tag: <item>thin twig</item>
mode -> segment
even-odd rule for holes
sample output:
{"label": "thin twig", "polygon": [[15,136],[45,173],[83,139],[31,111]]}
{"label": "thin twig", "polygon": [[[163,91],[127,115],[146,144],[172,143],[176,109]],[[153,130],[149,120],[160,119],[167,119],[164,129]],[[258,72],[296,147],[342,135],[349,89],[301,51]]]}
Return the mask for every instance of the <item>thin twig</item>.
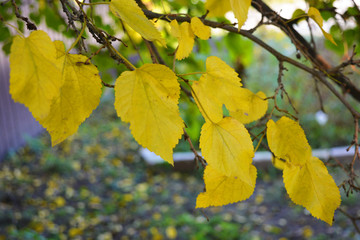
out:
{"label": "thin twig", "polygon": [[188,134],[185,129],[185,128],[183,129],[184,133],[184,139],[189,143],[191,151],[194,153],[195,157],[195,161],[200,162],[204,169],[206,167],[207,163],[203,157],[198,154]]}
{"label": "thin twig", "polygon": [[28,30],[37,30],[37,29],[36,25],[32,22],[26,17],[22,16],[18,7],[16,4],[15,0],[11,0],[12,5],[14,9],[15,15],[18,18],[25,22]]}
{"label": "thin twig", "polygon": [[360,217],[355,217],[351,215],[341,208],[338,209],[338,210],[351,220],[352,223],[357,232],[360,233],[360,229],[358,225],[357,226],[357,221],[359,221],[360,219]]}

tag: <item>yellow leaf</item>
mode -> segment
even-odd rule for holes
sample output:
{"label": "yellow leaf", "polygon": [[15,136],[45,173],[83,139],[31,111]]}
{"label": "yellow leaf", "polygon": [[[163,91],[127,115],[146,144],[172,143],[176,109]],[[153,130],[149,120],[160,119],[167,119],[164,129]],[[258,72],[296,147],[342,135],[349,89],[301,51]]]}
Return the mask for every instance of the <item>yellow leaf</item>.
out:
{"label": "yellow leaf", "polygon": [[286,167],[285,166],[286,163],[278,158],[274,157],[272,157],[271,162],[272,160],[272,165],[273,163],[274,167],[279,169],[282,170]]}
{"label": "yellow leaf", "polygon": [[173,226],[168,226],[166,229],[166,235],[168,239],[176,239],[177,235],[177,231],[175,227]]}
{"label": "yellow leaf", "polygon": [[166,161],[173,165],[173,149],[178,142],[182,135],[183,122],[179,114],[178,103],[180,92],[180,87],[175,74],[168,67],[158,64],[146,64],[132,71],[123,72],[116,81],[115,88],[115,107],[118,115],[124,122],[129,122],[131,131],[134,137],[140,145],[159,155]]}
{"label": "yellow leaf", "polygon": [[283,173],[285,187],[290,197],[294,203],[304,206],[314,217],[319,218],[332,226],[334,211],[340,206],[341,200],[340,193],[338,188],[322,161],[315,157],[312,157],[304,166],[297,166],[290,164],[286,164]]}
{"label": "yellow leaf", "polygon": [[176,58],[177,60],[181,60],[189,56],[192,51],[194,44],[194,37],[195,39],[194,33],[193,33],[189,23],[188,22],[184,22],[179,25],[177,21],[175,20],[174,20],[170,22],[171,30],[172,35],[176,37],[177,38],[179,43],[178,48],[176,52]]}
{"label": "yellow leaf", "polygon": [[321,28],[323,25],[323,19],[320,12],[319,11],[319,10],[313,7],[310,7],[308,11],[308,14],[310,18],[312,18]]}
{"label": "yellow leaf", "polygon": [[244,200],[250,197],[254,191],[256,180],[257,173],[256,168],[252,165],[250,165],[250,176],[251,182],[249,183],[242,181],[240,174],[238,175],[226,176],[211,165],[208,165],[205,170],[204,177],[206,192],[199,194],[196,201],[196,208],[205,208],[211,206],[220,206],[233,203]]}
{"label": "yellow leaf", "polygon": [[238,176],[243,182],[251,183],[249,168],[252,162],[252,158],[254,157],[254,151],[252,142],[249,134],[244,125],[239,122],[236,119],[228,117],[215,124],[207,121],[202,127],[200,139],[200,147],[203,155],[207,162],[215,168],[221,173],[226,176]]}
{"label": "yellow leaf", "polygon": [[337,45],[331,34],[327,33],[323,28],[321,28],[322,32],[326,39],[327,39],[333,43],[333,44],[337,46]]}
{"label": "yellow leaf", "polygon": [[60,90],[60,94],[55,98],[53,100],[49,114],[44,118],[39,121],[47,130],[51,136],[53,146],[61,142],[76,132],[79,126],[92,112],[98,105],[100,101],[102,84],[96,67],[92,63],[86,64],[85,63],[88,59],[86,56],[73,54],[66,54],[63,43],[60,41],[55,41],[55,45],[57,49],[58,62],[61,67],[61,73],[63,85]]}
{"label": "yellow leaf", "polygon": [[238,30],[240,30],[242,26],[245,22],[247,18],[248,14],[248,11],[251,4],[251,0],[230,0],[231,7],[233,11],[235,16],[238,20]]}
{"label": "yellow leaf", "polygon": [[302,17],[306,17],[306,13],[301,9],[296,9],[293,13],[291,19],[297,19]]}
{"label": "yellow leaf", "polygon": [[[220,122],[223,118],[223,114],[222,103],[211,97],[214,94],[211,94],[207,91],[206,86],[202,81],[197,81],[192,84],[193,93],[194,99],[202,115],[205,119],[207,121]],[[201,76],[200,80],[203,78]]]}
{"label": "yellow leaf", "polygon": [[256,94],[245,88],[241,88],[238,95],[234,99],[233,104],[227,106],[229,110],[230,115],[242,123],[246,124],[257,120],[264,116],[267,110],[268,106],[268,101],[264,100],[267,96],[261,91]]}
{"label": "yellow leaf", "polygon": [[205,40],[209,39],[211,35],[211,28],[208,26],[204,25],[202,21],[197,17],[193,17],[191,20],[191,28],[195,35],[200,38],[200,39]]}
{"label": "yellow leaf", "polygon": [[66,201],[63,197],[59,196],[54,200],[54,201],[57,207],[63,207],[66,203]]}
{"label": "yellow leaf", "polygon": [[31,111],[34,117],[38,120],[46,116],[49,112],[52,99],[58,96],[61,85],[61,74],[56,61],[56,50],[54,45],[49,36],[44,31],[38,30],[31,33],[29,37],[25,38],[18,36],[15,37],[11,47],[10,60],[10,92],[14,101],[22,103]]}
{"label": "yellow leaf", "polygon": [[135,0],[112,0],[109,5],[109,8],[112,13],[126,23],[133,29],[147,40],[152,41],[158,40],[163,46],[166,46],[166,42],[162,37],[160,33],[155,27],[152,22],[148,20],[141,9],[137,4]]}
{"label": "yellow leaf", "polygon": [[202,113],[205,118],[209,117],[211,121],[216,122],[220,122],[223,116],[222,113],[222,108],[223,104],[228,105],[233,105],[234,97],[239,96],[239,90],[242,85],[239,78],[237,73],[229,66],[219,58],[214,56],[212,56],[207,58],[206,63],[206,74],[203,74],[197,84],[193,84],[193,89],[198,98],[197,100],[201,103],[202,107],[199,107],[203,113],[203,109],[206,114]]}
{"label": "yellow leaf", "polygon": [[209,12],[208,16],[211,17],[219,17],[224,16],[226,12],[230,11],[231,9],[230,1],[228,0],[206,0],[205,7]]}
{"label": "yellow leaf", "polygon": [[275,123],[272,119],[267,124],[267,138],[270,149],[274,154],[278,158],[285,160],[290,163],[296,165],[302,165],[306,163],[311,157],[311,148],[308,143],[304,132],[300,125],[296,122],[286,117],[283,117]]}
{"label": "yellow leaf", "polygon": [[337,45],[332,36],[332,35],[326,32],[325,31],[323,28],[323,19],[319,10],[313,7],[310,7],[308,12],[308,16],[314,20],[317,23],[326,39],[327,39],[333,43],[335,45]]}
{"label": "yellow leaf", "polygon": [[68,232],[68,235],[73,238],[74,237],[78,236],[83,234],[83,229],[79,228],[70,228]]}

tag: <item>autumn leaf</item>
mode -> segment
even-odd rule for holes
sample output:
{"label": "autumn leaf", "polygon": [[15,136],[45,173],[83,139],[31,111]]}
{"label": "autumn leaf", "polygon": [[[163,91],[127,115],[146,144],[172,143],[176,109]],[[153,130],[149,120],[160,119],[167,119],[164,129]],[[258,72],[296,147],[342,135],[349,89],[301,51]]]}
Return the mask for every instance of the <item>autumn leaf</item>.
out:
{"label": "autumn leaf", "polygon": [[61,75],[63,84],[60,90],[60,94],[55,98],[53,100],[49,114],[44,118],[39,121],[47,130],[51,136],[52,144],[53,146],[59,143],[75,133],[76,133],[79,126],[92,112],[99,104],[102,91],[101,92],[102,85],[97,68],[92,64],[90,62],[85,64],[88,59],[87,57],[79,54],[65,54],[64,44],[60,41],[55,41],[55,45],[57,50],[58,61],[61,68]]}
{"label": "autumn leaf", "polygon": [[206,122],[202,127],[200,139],[200,146],[202,154],[206,161],[221,173],[226,176],[238,176],[240,180],[250,184],[251,182],[249,169],[252,162],[252,158],[254,157],[254,148],[249,134],[244,125],[239,122],[235,119],[228,116],[218,123]]}
{"label": "autumn leaf", "polygon": [[264,116],[268,108],[268,101],[264,100],[267,96],[261,91],[255,94],[249,90],[244,88],[241,88],[238,94],[234,99],[233,103],[227,106],[229,110],[231,116],[239,121],[244,124],[250,123],[259,119]]}
{"label": "autumn leaf", "polygon": [[219,17],[224,16],[226,12],[230,11],[231,9],[230,1],[228,0],[206,0],[205,4],[205,8],[210,11],[209,12],[208,16],[211,17]]}
{"label": "autumn leaf", "polygon": [[272,157],[271,161],[274,167],[280,170],[282,170],[286,167],[285,166],[286,163],[282,160],[276,157]]}
{"label": "autumn leaf", "polygon": [[216,169],[218,168],[208,165],[204,172],[204,177],[206,192],[199,194],[196,201],[196,208],[205,208],[211,206],[221,206],[245,200],[251,196],[254,190],[256,181],[257,172],[256,168],[252,165],[250,165],[250,183],[244,182],[241,177],[237,175],[227,176]]}
{"label": "autumn leaf", "polygon": [[314,20],[320,28],[322,32],[326,39],[328,39],[330,41],[335,45],[337,45],[333,38],[331,34],[327,33],[323,28],[323,19],[318,9],[314,8],[315,7],[310,7],[308,12],[308,16]]}
{"label": "autumn leaf", "polygon": [[198,37],[203,40],[206,40],[210,38],[211,34],[211,28],[208,26],[204,25],[202,21],[197,17],[193,17],[192,19],[191,17],[191,28],[194,34]]}
{"label": "autumn leaf", "polygon": [[155,40],[159,41],[162,45],[166,47],[166,42],[162,37],[160,33],[155,27],[153,23],[147,19],[140,7],[137,4],[135,0],[112,0],[109,5],[109,8],[112,13],[126,23],[143,37],[147,40],[151,41],[155,41]]}
{"label": "autumn leaf", "polygon": [[59,95],[59,90],[61,86],[61,73],[57,65],[56,56],[56,50],[54,45],[49,36],[44,31],[38,30],[31,33],[29,37],[25,38],[18,36],[14,38],[11,48],[10,59],[10,93],[14,101],[22,103],[31,111],[34,117],[38,120],[47,116],[50,110],[50,106],[53,99]]}
{"label": "autumn leaf", "polygon": [[174,20],[170,22],[171,30],[171,34],[177,38],[179,43],[176,53],[176,58],[177,60],[181,60],[189,56],[192,51],[194,44],[194,39],[195,37],[190,25],[188,22],[184,22],[179,25],[177,21],[175,20]]}
{"label": "autumn leaf", "polygon": [[310,159],[311,155],[311,148],[307,141],[304,131],[298,123],[286,117],[283,117],[275,123],[272,119],[267,124],[267,138],[270,149],[274,154],[278,158],[285,160],[290,163],[296,165],[303,165]]}
{"label": "autumn leaf", "polygon": [[239,78],[237,73],[233,69],[220,59],[214,56],[212,56],[207,58],[206,63],[206,73],[202,75],[198,83],[192,85],[196,100],[203,106],[199,106],[205,118],[209,117],[211,121],[216,122],[221,121],[222,117],[222,110],[223,104],[233,104],[234,97],[239,96],[239,90],[242,85]]}
{"label": "autumn leaf", "polygon": [[115,88],[115,107],[118,115],[124,121],[130,123],[130,127],[132,134],[139,144],[162,157],[166,161],[173,165],[173,149],[181,137],[184,124],[179,114],[178,103],[180,92],[180,87],[176,76],[168,67],[158,64],[146,64],[132,71],[126,71],[121,74],[116,81]]}
{"label": "autumn leaf", "polygon": [[341,200],[340,193],[338,188],[322,161],[315,157],[312,157],[305,165],[301,166],[290,164],[285,164],[283,175],[285,187],[290,197],[294,203],[304,206],[312,215],[326,222],[330,225],[332,225],[335,210],[340,206]]}
{"label": "autumn leaf", "polygon": [[246,20],[248,15],[248,11],[251,4],[251,0],[230,0],[231,7],[233,11],[235,16],[238,20],[238,30],[240,30]]}

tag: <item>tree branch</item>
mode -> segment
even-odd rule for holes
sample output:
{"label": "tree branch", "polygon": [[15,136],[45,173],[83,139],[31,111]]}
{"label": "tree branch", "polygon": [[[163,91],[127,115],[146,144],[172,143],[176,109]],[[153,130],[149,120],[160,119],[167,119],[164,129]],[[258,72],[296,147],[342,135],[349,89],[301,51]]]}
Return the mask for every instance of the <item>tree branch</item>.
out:
{"label": "tree branch", "polygon": [[[223,29],[229,32],[239,34],[249,39],[257,44],[277,58],[280,61],[286,62],[292,65],[309,73],[315,77],[327,87],[346,107],[351,112],[353,116],[360,118],[360,113],[355,110],[346,100],[335,88],[333,85],[326,80],[327,75],[315,69],[313,69],[297,61],[282,54],[252,34],[248,31],[242,30],[238,31],[238,29],[233,26],[208,20],[203,21],[204,24],[213,28],[218,28]],[[166,21],[173,20],[175,19],[179,22],[190,22],[190,17],[186,16],[170,15],[161,14],[157,13],[144,9],[143,10],[146,16],[150,19],[160,19]],[[360,99],[360,91],[359,93],[359,101]]]}

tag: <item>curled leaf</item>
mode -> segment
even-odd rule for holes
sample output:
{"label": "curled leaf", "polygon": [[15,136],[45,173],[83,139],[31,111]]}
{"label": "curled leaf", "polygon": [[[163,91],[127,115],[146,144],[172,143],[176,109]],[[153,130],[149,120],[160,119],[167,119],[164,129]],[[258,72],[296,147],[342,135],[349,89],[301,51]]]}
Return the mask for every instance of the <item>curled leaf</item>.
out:
{"label": "curled leaf", "polygon": [[314,8],[315,7],[310,7],[308,12],[308,16],[314,20],[320,28],[322,32],[326,39],[328,39],[330,41],[335,45],[337,45],[333,38],[331,34],[327,33],[323,28],[323,19],[318,9]]}

